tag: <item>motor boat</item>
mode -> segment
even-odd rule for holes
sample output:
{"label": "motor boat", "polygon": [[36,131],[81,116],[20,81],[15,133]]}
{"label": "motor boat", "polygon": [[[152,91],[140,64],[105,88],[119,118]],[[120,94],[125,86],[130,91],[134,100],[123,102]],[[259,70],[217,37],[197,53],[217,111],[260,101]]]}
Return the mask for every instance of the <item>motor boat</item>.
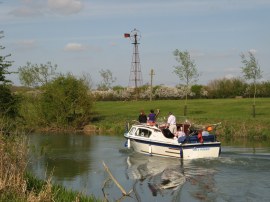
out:
{"label": "motor boat", "polygon": [[183,159],[211,158],[219,157],[221,150],[221,142],[217,140],[215,132],[215,128],[221,123],[213,124],[201,127],[196,127],[189,122],[187,120],[185,123],[177,124],[177,131],[181,130],[182,134],[185,133],[181,137],[177,137],[176,134],[172,134],[166,126],[166,124],[147,124],[136,123],[131,125],[131,126],[124,135],[127,140],[125,144],[127,148],[133,148],[135,152],[143,153],[149,155],[178,158]]}

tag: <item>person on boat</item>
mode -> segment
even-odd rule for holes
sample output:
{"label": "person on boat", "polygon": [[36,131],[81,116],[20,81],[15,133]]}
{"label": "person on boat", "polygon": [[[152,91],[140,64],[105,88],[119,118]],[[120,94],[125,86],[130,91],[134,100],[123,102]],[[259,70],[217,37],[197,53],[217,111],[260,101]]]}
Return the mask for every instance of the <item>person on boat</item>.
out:
{"label": "person on boat", "polygon": [[199,142],[202,143],[203,143],[202,130],[201,128],[199,131],[198,129],[198,132],[197,137]]}
{"label": "person on boat", "polygon": [[186,135],[185,132],[184,132],[182,127],[181,126],[179,131],[178,129],[177,132],[173,135],[175,135],[174,139],[177,139],[179,143],[184,143],[186,139]]}
{"label": "person on boat", "polygon": [[175,137],[173,133],[171,133],[171,131],[167,128],[163,128],[162,131],[163,135],[167,138],[171,138],[170,139]]}
{"label": "person on boat", "polygon": [[153,109],[151,109],[150,111],[150,115],[149,113],[147,123],[150,125],[155,125],[156,119],[156,118],[158,115],[160,111],[159,110],[158,108],[157,110],[157,114],[155,114]]}
{"label": "person on boat", "polygon": [[145,124],[143,123],[147,123],[147,117],[143,110],[140,112],[139,118],[138,116],[138,120],[139,122]]}
{"label": "person on boat", "polygon": [[206,126],[202,131],[202,136],[209,136],[211,131],[213,130],[212,126]]}
{"label": "person on boat", "polygon": [[169,115],[167,121],[167,128],[169,128],[169,129],[173,135],[174,134],[177,132],[176,121],[176,117],[171,113],[173,112],[169,112]]}
{"label": "person on boat", "polygon": [[202,136],[209,136],[209,132],[205,130],[202,131]]}
{"label": "person on boat", "polygon": [[175,134],[174,132],[175,137],[178,139],[179,137],[183,137],[186,136],[185,132],[183,131],[183,127],[180,127],[180,130],[177,130]]}

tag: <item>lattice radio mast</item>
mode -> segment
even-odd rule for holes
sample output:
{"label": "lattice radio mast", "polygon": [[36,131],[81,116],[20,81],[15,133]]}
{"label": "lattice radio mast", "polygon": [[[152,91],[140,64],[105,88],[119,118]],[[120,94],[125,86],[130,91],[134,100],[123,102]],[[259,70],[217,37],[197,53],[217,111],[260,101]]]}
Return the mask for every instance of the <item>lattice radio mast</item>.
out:
{"label": "lattice radio mast", "polygon": [[133,49],[133,53],[131,67],[129,81],[129,86],[134,86],[135,88],[136,94],[138,97],[138,87],[142,85],[142,75],[141,70],[139,53],[138,46],[139,43],[137,42],[140,40],[141,36],[139,30],[135,29],[130,32],[132,33],[126,33],[123,35],[127,38],[130,38],[131,41],[134,46]]}

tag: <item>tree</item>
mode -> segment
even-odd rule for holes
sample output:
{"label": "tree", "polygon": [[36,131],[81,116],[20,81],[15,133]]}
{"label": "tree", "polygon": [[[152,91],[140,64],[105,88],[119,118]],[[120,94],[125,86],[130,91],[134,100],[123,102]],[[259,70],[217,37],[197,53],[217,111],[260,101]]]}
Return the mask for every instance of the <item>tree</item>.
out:
{"label": "tree", "polygon": [[191,92],[194,93],[194,97],[197,98],[201,98],[202,94],[201,96],[202,89],[203,91],[203,86],[201,85],[195,85],[197,84],[191,86]]}
{"label": "tree", "polygon": [[[0,84],[2,85],[6,85],[4,84],[10,83],[10,81],[6,79],[6,75],[11,73],[7,70],[12,64],[12,62],[10,61],[5,60],[12,55],[10,54],[4,56],[0,55]],[[3,31],[0,31],[0,39],[4,37],[3,35]],[[0,50],[4,50],[5,48],[4,46],[0,45]]]}
{"label": "tree", "polygon": [[98,90],[107,90],[111,88],[112,82],[113,84],[116,80],[115,76],[114,78],[111,71],[107,69],[108,70],[103,70],[103,69],[99,71],[101,78],[102,76],[102,80],[101,82],[98,86]]}
{"label": "tree", "polygon": [[180,81],[183,81],[185,85],[185,99],[184,116],[186,116],[187,112],[187,103],[188,93],[191,86],[191,84],[195,83],[197,80],[199,76],[194,60],[192,60],[188,51],[184,51],[182,52],[177,49],[173,52],[173,53],[175,57],[176,61],[180,63],[180,65],[174,67],[174,73],[179,77]]}
{"label": "tree", "polygon": [[50,81],[57,75],[56,71],[57,67],[57,65],[52,65],[51,62],[47,62],[46,64],[32,64],[29,62],[27,62],[27,63],[25,66],[19,67],[18,72],[19,70],[19,77],[21,84],[22,84],[29,87],[36,87],[41,86],[46,84]]}
{"label": "tree", "polygon": [[[3,56],[0,53],[0,113],[1,117],[6,116],[12,118],[16,117],[18,114],[18,109],[17,105],[18,103],[18,98],[14,95],[12,93],[10,89],[10,85],[11,81],[7,79],[6,80],[6,75],[9,74],[11,74],[12,73],[8,71],[8,68],[12,65],[12,61],[9,61],[6,59],[12,55],[10,54]],[[1,31],[0,34],[0,39],[4,37],[3,35],[3,31]],[[0,49],[1,51],[5,49],[5,47],[1,45],[0,44]]]}
{"label": "tree", "polygon": [[222,78],[220,79],[216,79],[209,82],[207,86],[209,93],[208,97],[209,96],[211,98],[230,98],[238,96],[244,96],[247,84],[245,83],[243,79],[239,78]]}
{"label": "tree", "polygon": [[257,81],[262,78],[262,72],[259,65],[257,60],[254,55],[250,50],[247,57],[244,53],[243,55],[243,53],[240,55],[242,60],[243,67],[241,67],[242,71],[243,74],[245,79],[253,81],[252,82],[254,87],[253,102],[253,117],[257,116],[256,115],[255,108],[255,102],[257,86]]}
{"label": "tree", "polygon": [[41,110],[46,124],[51,126],[55,124],[58,127],[63,127],[72,126],[78,128],[88,123],[91,117],[92,111],[93,100],[88,86],[86,82],[82,79],[76,79],[73,75],[69,74],[65,76],[61,75],[54,80],[48,83],[42,87],[43,92],[41,96]]}

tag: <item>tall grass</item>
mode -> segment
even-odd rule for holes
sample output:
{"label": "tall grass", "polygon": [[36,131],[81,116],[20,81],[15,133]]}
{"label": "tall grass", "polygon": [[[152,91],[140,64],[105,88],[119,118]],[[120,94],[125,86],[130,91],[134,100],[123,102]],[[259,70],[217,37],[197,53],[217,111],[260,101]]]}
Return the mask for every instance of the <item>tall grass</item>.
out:
{"label": "tall grass", "polygon": [[16,136],[12,137],[6,137],[0,134],[0,193],[1,191],[0,200],[3,201],[18,201],[23,200],[25,196],[26,187],[26,181],[24,178],[24,173],[26,166],[26,148],[25,144],[22,144],[21,139]]}
{"label": "tall grass", "polygon": [[123,132],[126,122],[130,122],[132,120],[137,120],[140,110],[144,110],[148,114],[151,109],[160,109],[159,119],[166,119],[170,111],[174,113],[180,122],[186,119],[190,120],[192,122],[203,125],[221,122],[223,123],[217,132],[224,137],[248,137],[252,138],[254,137],[265,138],[270,136],[270,98],[258,98],[256,101],[256,117],[252,118],[252,99],[196,99],[188,101],[187,117],[183,117],[184,111],[184,100],[169,100],[145,101],[130,101],[126,102],[122,101],[100,101],[95,103],[95,112],[97,113],[93,123],[101,128],[114,130],[115,132],[120,134]]}
{"label": "tall grass", "polygon": [[46,182],[39,180],[35,179],[32,175],[26,174],[27,158],[27,145],[26,140],[21,136],[17,136],[13,135],[7,136],[0,133],[0,201],[7,202],[5,201],[20,202],[29,202],[70,201],[84,201],[82,202],[99,201],[91,196],[84,196],[80,193],[67,190],[63,186],[53,185],[49,178]]}
{"label": "tall grass", "polygon": [[92,196],[85,196],[81,193],[75,191],[69,190],[59,185],[52,185],[50,178],[46,181],[41,180],[37,179],[30,174],[26,173],[28,191],[29,191],[28,197],[28,201],[57,201],[65,201],[70,202],[68,201],[81,202],[86,202],[101,201]]}

